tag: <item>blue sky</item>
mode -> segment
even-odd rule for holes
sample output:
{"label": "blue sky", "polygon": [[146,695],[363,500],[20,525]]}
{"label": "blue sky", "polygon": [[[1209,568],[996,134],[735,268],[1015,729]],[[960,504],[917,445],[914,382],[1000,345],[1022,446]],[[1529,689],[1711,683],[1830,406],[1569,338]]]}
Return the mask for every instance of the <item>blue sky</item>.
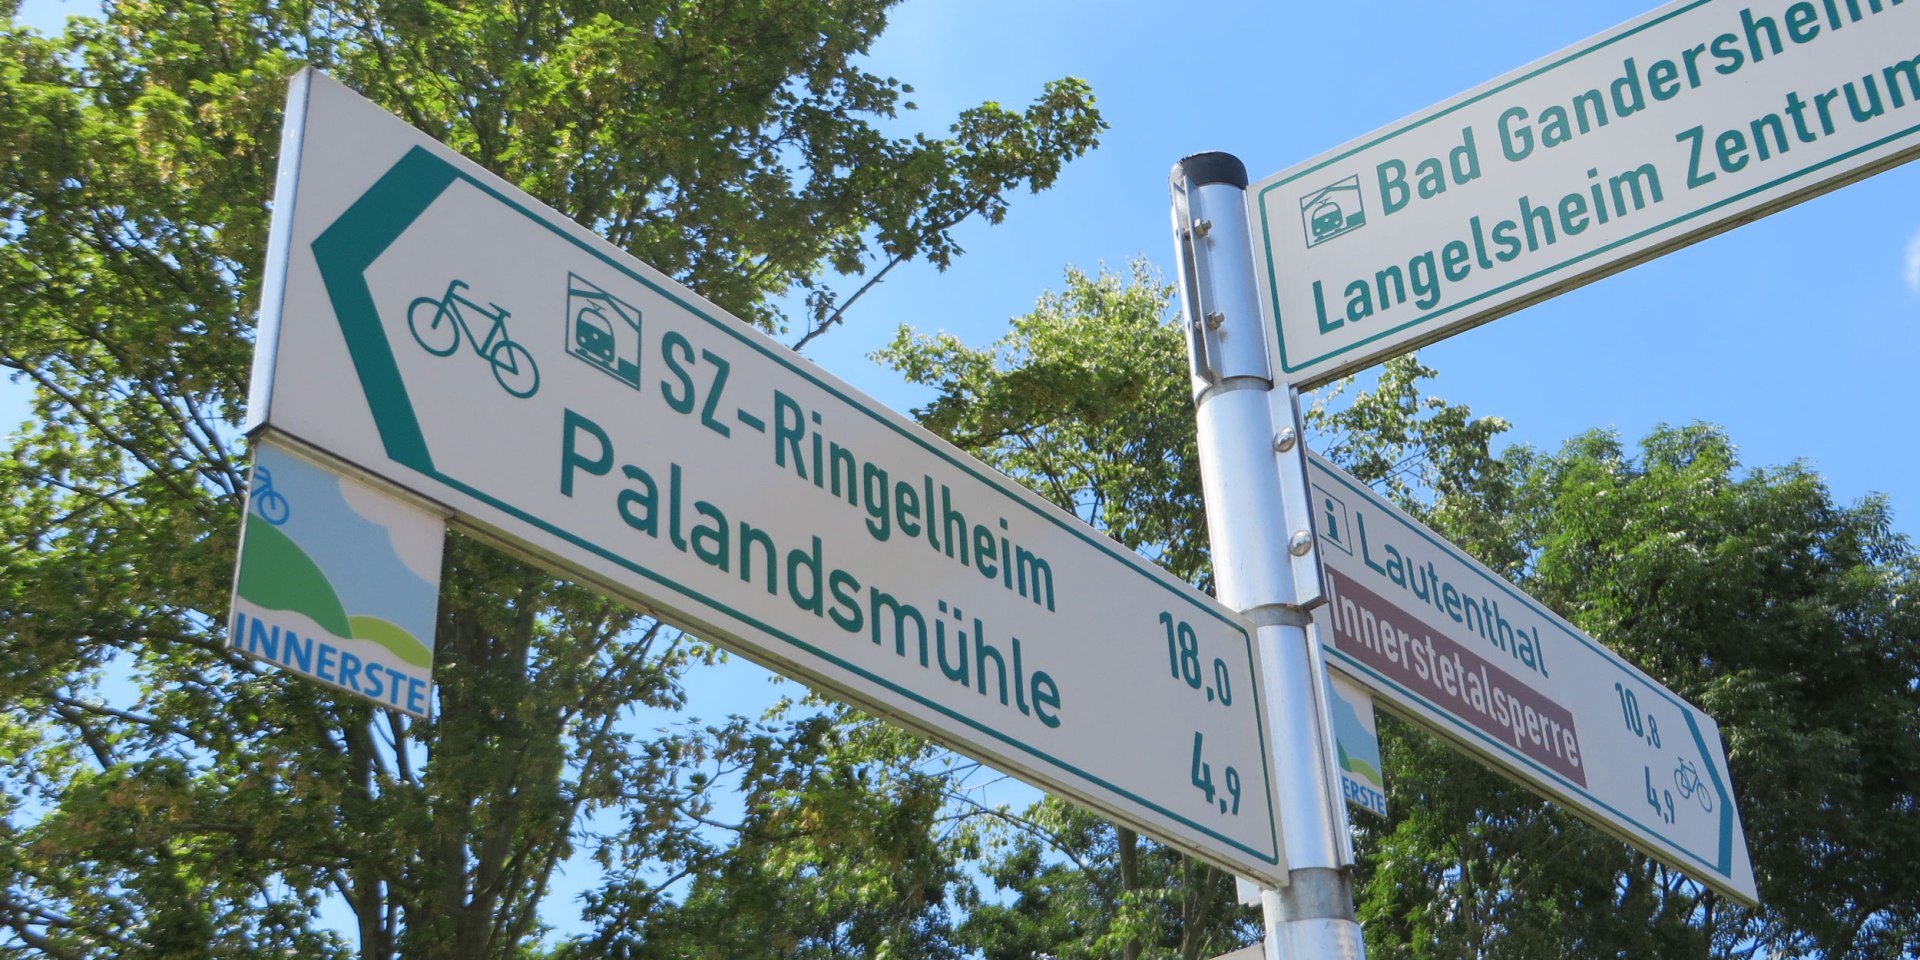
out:
{"label": "blue sky", "polygon": [[[902,323],[984,344],[1060,279],[1069,263],[1090,271],[1144,254],[1165,272],[1171,259],[1165,179],[1170,164],[1186,153],[1219,149],[1239,155],[1257,180],[1651,9],[1633,0],[1556,4],[1493,0],[1438,6],[1401,0],[1309,5],[1211,0],[1176,16],[1168,5],[1122,0],[911,0],[897,9],[872,58],[872,70],[913,83],[919,109],[903,116],[897,129],[939,132],[957,111],[986,99],[1023,106],[1048,79],[1072,74],[1090,81],[1111,128],[1098,151],[1070,165],[1051,191],[1017,199],[1002,225],[970,224],[959,232],[967,253],[943,274],[919,263],[899,270],[854,308],[847,325],[810,348],[811,358],[890,405],[906,409],[925,396],[865,358]],[[1589,427],[1613,427],[1633,441],[1661,422],[1711,421],[1725,426],[1751,466],[1807,458],[1844,502],[1878,491],[1891,497],[1899,530],[1920,531],[1920,459],[1902,439],[1919,406],[1905,370],[1920,353],[1920,165],[1909,164],[1453,338],[1421,354],[1441,374],[1432,392],[1512,421],[1510,439],[1550,447]],[[21,14],[28,23],[51,24],[91,5],[70,0],[29,0]],[[19,390],[0,387],[0,424],[11,426],[26,416]]]}
{"label": "blue sky", "polygon": [[[1219,149],[1239,155],[1257,180],[1653,8],[1640,2],[1533,3],[1481,0],[1468,4],[1385,2],[1309,5],[1227,2],[1195,3],[1183,17],[1164,4],[927,0],[902,7],[878,52],[876,68],[914,83],[923,114],[933,119],[985,97],[1016,104],[1047,78],[1069,73],[1089,79],[1112,128],[1098,152],[1070,166],[1052,191],[1016,204],[1005,224],[962,234],[969,252],[942,276],[925,269],[888,283],[847,330],[823,341],[814,358],[896,404],[913,402],[858,356],[902,322],[984,343],[1073,264],[1089,270],[1143,253],[1167,272],[1171,261],[1165,176],[1182,154]],[[1508,438],[1549,448],[1590,427],[1615,427],[1631,442],[1661,422],[1711,421],[1726,427],[1750,466],[1808,459],[1844,502],[1878,491],[1891,497],[1899,530],[1919,532],[1920,484],[1906,426],[1920,410],[1905,370],[1920,353],[1920,165],[1908,164],[1429,347],[1421,357],[1441,373],[1431,392],[1513,422]]]}
{"label": "blue sky", "polygon": [[[847,326],[810,347],[811,358],[888,404],[905,410],[926,396],[865,358],[901,325],[952,332],[977,345],[994,339],[1072,264],[1089,271],[1142,255],[1171,270],[1166,171],[1182,155],[1211,149],[1236,153],[1257,180],[1652,9],[1635,0],[1422,2],[1403,0],[1313,4],[1211,0],[1183,5],[1122,0],[910,0],[895,12],[870,68],[912,83],[920,109],[903,117],[896,130],[938,133],[958,110],[985,100],[1024,106],[1047,80],[1071,74],[1089,80],[1111,129],[1096,152],[1070,165],[1051,191],[1017,198],[1005,223],[960,230],[967,253],[943,274],[918,263],[896,271],[854,309]],[[1726,427],[1751,467],[1806,458],[1844,502],[1878,491],[1891,497],[1897,529],[1920,533],[1920,465],[1910,424],[1920,412],[1909,369],[1920,355],[1920,164],[1909,164],[1455,337],[1421,353],[1441,373],[1431,392],[1513,422],[1508,439],[1550,448],[1586,428],[1613,427],[1633,442],[1661,422],[1711,421]],[[774,693],[757,671],[740,665],[699,680],[693,713],[753,712]],[[29,0],[22,19],[45,25],[90,4]],[[25,417],[19,389],[0,385],[0,426]]]}

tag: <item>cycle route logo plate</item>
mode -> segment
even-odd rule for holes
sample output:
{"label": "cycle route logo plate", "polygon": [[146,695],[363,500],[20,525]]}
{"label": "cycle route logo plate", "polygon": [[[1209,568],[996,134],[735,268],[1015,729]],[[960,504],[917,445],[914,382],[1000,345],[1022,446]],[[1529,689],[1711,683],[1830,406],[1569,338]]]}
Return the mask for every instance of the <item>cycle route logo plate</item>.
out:
{"label": "cycle route logo plate", "polygon": [[1328,672],[1329,714],[1333,723],[1338,766],[1343,795],[1350,805],[1382,817],[1388,815],[1377,727],[1371,698],[1361,686],[1337,672]]}
{"label": "cycle route logo plate", "polygon": [[320,467],[272,444],[261,444],[255,451],[227,644],[252,657],[323,682],[383,706],[423,718],[428,716],[444,521],[408,503]]}

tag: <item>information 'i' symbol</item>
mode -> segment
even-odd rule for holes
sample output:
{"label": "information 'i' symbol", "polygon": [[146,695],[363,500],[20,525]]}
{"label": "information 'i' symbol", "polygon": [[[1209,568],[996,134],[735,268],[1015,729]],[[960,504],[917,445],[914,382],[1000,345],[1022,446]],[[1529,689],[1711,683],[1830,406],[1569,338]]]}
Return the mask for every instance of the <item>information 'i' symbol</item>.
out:
{"label": "information 'i' symbol", "polygon": [[1324,544],[1349,555],[1353,552],[1346,536],[1346,530],[1349,525],[1350,511],[1345,501],[1333,492],[1316,483],[1312,485],[1308,508],[1311,512],[1313,499],[1319,499],[1321,516],[1315,522],[1317,536]]}

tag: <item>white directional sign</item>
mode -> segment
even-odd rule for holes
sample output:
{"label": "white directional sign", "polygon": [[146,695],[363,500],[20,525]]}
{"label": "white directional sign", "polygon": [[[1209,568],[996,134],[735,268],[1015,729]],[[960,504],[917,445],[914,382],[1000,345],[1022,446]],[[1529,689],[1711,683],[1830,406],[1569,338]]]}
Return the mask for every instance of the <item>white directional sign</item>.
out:
{"label": "white directional sign", "polygon": [[1276,333],[1283,380],[1304,387],[1322,383],[1915,157],[1920,146],[1920,4],[1890,0],[1680,0],[1253,185],[1248,194],[1263,310]]}
{"label": "white directional sign", "polygon": [[1329,601],[1313,613],[1328,663],[1365,685],[1387,704],[1437,729],[1473,755],[1658,857],[1745,903],[1757,903],[1757,891],[1717,726],[1709,717],[1322,458],[1310,456],[1310,481]]}
{"label": "white directional sign", "polygon": [[268,284],[252,414],[258,426],[446,506],[458,522],[799,677],[1237,872],[1278,881],[1286,876],[1251,628],[1230,611],[554,212],[327,79],[309,72],[294,86],[274,226],[275,261],[285,273]]}

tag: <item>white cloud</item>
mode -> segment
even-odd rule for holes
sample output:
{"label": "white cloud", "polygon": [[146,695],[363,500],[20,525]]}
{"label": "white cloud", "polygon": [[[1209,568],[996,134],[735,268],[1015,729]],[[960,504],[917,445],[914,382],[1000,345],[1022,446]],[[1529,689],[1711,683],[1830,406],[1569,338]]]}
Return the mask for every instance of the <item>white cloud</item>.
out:
{"label": "white cloud", "polygon": [[1907,284],[1916,294],[1920,294],[1920,232],[1916,232],[1909,242],[1906,250],[1905,265],[1905,279]]}
{"label": "white cloud", "polygon": [[428,584],[439,582],[444,526],[437,518],[396,498],[379,492],[345,477],[337,478],[342,497],[348,507],[365,519],[385,529],[394,557]]}

